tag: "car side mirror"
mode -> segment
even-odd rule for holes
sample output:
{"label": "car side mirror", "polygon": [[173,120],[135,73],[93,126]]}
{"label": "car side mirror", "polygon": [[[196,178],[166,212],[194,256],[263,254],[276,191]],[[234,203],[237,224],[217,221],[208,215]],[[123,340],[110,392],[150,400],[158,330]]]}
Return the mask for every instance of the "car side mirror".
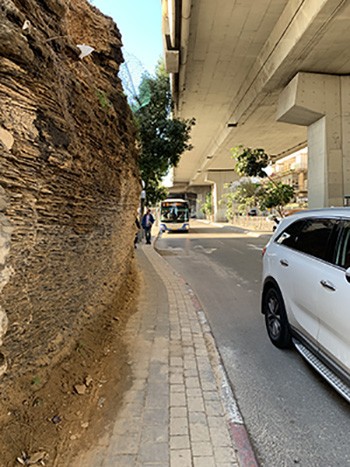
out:
{"label": "car side mirror", "polygon": [[346,279],[350,284],[350,267],[346,269],[345,274]]}

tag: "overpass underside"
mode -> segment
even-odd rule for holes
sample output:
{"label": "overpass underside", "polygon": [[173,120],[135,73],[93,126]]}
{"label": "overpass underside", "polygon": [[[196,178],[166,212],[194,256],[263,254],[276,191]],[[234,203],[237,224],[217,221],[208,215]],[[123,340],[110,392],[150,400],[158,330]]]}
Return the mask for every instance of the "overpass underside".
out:
{"label": "overpass underside", "polygon": [[[206,185],[212,187],[214,196],[220,196],[222,184],[237,179],[230,149],[239,145],[264,148],[272,157],[279,158],[308,145],[308,187],[310,207],[341,206],[350,194],[350,66],[350,0],[344,0],[229,0],[163,0],[163,30],[166,64],[171,75],[177,116],[184,118],[195,118],[197,123],[192,132],[193,150],[184,154],[174,173],[174,185],[193,191]],[[216,205],[216,218],[222,214]]]}

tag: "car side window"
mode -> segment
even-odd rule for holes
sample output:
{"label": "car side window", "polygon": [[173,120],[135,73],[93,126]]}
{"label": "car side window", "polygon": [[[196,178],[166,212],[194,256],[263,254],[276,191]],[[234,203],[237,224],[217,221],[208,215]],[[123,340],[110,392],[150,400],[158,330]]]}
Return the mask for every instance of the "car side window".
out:
{"label": "car side window", "polygon": [[[294,223],[281,234],[279,243],[290,247],[294,249],[320,259],[324,260],[328,260],[328,243],[335,225],[335,221],[331,219],[305,219],[302,221],[298,221]],[[286,238],[288,234],[290,236]]]}
{"label": "car side window", "polygon": [[295,248],[296,243],[298,238],[298,236],[305,222],[304,220],[300,220],[295,222],[290,225],[277,237],[276,242],[276,243],[285,245],[286,246],[293,248]]}
{"label": "car side window", "polygon": [[336,253],[335,263],[342,268],[346,269],[350,267],[350,222],[345,222],[341,234],[340,239]]}

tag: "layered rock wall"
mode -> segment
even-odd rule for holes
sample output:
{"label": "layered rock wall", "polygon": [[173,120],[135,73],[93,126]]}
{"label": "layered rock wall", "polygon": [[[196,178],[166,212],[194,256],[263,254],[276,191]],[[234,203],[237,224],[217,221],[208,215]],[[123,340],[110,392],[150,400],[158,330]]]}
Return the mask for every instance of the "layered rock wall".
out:
{"label": "layered rock wall", "polygon": [[[120,35],[112,20],[105,17],[85,0],[2,0],[0,7],[0,295],[0,371],[9,377],[30,370],[33,366],[47,365],[68,348],[75,332],[88,317],[103,311],[121,287],[131,265],[134,223],[140,188],[137,166],[134,125],[118,75],[119,66],[122,61]],[[78,45],[89,45],[95,51],[83,58]]]}

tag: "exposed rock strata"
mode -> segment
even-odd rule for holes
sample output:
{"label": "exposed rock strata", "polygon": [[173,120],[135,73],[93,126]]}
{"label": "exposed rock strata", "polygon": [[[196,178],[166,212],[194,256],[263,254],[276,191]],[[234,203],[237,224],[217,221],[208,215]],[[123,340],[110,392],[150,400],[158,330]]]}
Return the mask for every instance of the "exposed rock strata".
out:
{"label": "exposed rock strata", "polygon": [[[117,73],[122,60],[120,35],[114,23],[84,0],[2,0],[0,7],[0,298],[0,349],[7,359],[7,376],[12,377],[39,365],[48,365],[64,350],[68,349],[75,331],[90,316],[104,309],[121,286],[130,267],[135,215],[139,193],[139,175],[136,166],[135,134],[131,116]],[[94,48],[94,53],[80,60],[78,44],[87,44]]]}

